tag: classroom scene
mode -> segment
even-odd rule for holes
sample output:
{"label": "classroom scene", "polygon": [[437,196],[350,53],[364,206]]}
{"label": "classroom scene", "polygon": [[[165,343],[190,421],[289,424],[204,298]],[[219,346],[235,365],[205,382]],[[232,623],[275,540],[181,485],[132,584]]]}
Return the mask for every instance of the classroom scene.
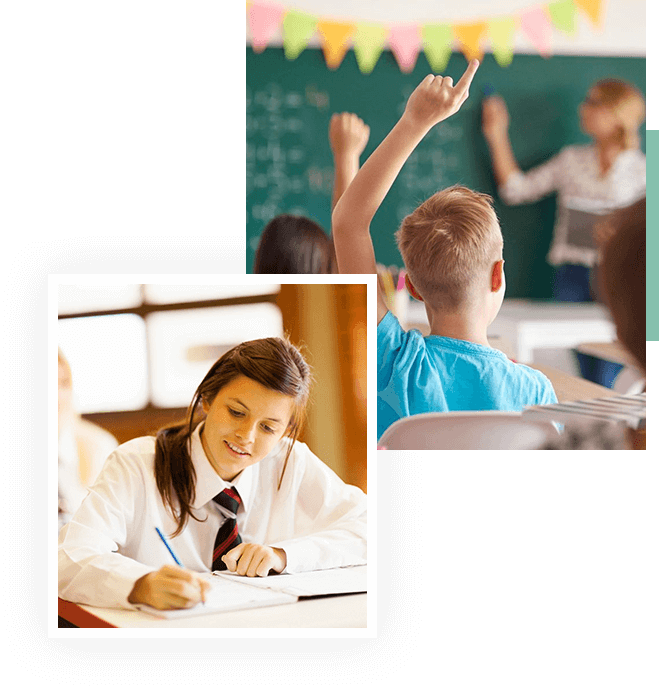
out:
{"label": "classroom scene", "polygon": [[58,382],[57,428],[58,534],[58,628],[366,628],[367,607],[366,284],[271,283],[236,276],[226,283],[130,283],[118,278],[108,281],[60,276],[58,281],[56,326]]}
{"label": "classroom scene", "polygon": [[278,3],[260,0],[247,3],[246,271],[254,273],[377,274],[377,442],[379,450],[644,450],[646,405],[645,352],[645,91],[645,3],[639,0],[559,0],[543,3],[520,0],[409,3],[312,0]]}

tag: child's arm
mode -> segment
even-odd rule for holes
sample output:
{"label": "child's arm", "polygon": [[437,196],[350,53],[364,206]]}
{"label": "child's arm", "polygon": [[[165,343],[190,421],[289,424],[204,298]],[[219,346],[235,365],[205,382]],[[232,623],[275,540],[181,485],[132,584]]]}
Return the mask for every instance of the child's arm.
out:
{"label": "child's arm", "polygon": [[[410,96],[403,115],[389,134],[362,167],[337,204],[332,217],[332,230],[340,273],[376,273],[376,264],[370,229],[372,219],[408,157],[431,128],[458,111],[468,96],[469,86],[479,65],[478,60],[472,60],[458,83],[454,86],[451,77],[427,76]],[[378,323],[388,311],[384,298],[378,283]]]}
{"label": "child's arm", "polygon": [[334,160],[334,183],[332,199],[332,209],[334,209],[338,201],[356,175],[359,168],[359,159],[368,141],[371,129],[355,114],[344,112],[339,114],[333,114],[330,121],[329,132],[329,140]]}

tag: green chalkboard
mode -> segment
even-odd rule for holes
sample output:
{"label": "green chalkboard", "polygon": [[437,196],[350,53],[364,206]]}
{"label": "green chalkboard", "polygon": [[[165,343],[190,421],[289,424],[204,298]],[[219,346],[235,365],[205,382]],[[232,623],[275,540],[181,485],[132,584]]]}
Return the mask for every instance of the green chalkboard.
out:
{"label": "green chalkboard", "polygon": [[[433,192],[456,183],[493,195],[504,235],[508,296],[513,297],[551,297],[551,270],[545,260],[553,229],[555,201],[552,197],[530,206],[507,207],[497,198],[487,147],[480,130],[480,107],[485,87],[492,87],[505,98],[511,113],[511,142],[522,170],[543,162],[566,145],[589,141],[579,128],[577,109],[591,83],[606,76],[626,79],[645,93],[645,58],[557,56],[547,59],[533,55],[516,55],[508,68],[501,68],[488,53],[474,79],[469,99],[458,114],[434,128],[411,156],[374,219],[372,226],[377,261],[389,265],[403,265],[392,237],[402,218]],[[345,111],[355,112],[370,126],[371,134],[362,163],[387,134],[401,113],[409,94],[431,69],[421,53],[412,74],[401,73],[390,51],[383,53],[371,75],[361,75],[351,50],[335,72],[326,67],[321,50],[308,48],[295,61],[287,61],[281,48],[269,48],[259,55],[247,48],[247,272],[251,272],[260,233],[271,217],[284,212],[305,214],[330,231],[333,164],[327,134],[331,113]],[[457,81],[466,67],[465,57],[454,53],[444,73]]]}

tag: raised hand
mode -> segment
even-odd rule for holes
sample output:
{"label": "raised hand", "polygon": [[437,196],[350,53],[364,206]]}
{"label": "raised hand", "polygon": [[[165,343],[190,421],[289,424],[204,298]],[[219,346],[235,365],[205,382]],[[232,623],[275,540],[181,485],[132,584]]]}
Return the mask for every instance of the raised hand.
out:
{"label": "raised hand", "polygon": [[478,60],[472,60],[460,80],[454,85],[451,77],[447,77],[428,75],[413,92],[409,98],[402,118],[422,131],[427,131],[435,125],[457,112],[468,97],[470,85],[479,66]]}
{"label": "raised hand", "polygon": [[482,106],[482,127],[483,133],[486,139],[490,139],[507,135],[509,124],[509,114],[504,100],[499,96],[490,96],[483,101]]}
{"label": "raised hand", "polygon": [[370,129],[356,114],[345,112],[333,114],[330,121],[329,132],[329,140],[331,149],[335,157],[343,155],[352,155],[358,158],[363,151],[368,141],[370,133]]}

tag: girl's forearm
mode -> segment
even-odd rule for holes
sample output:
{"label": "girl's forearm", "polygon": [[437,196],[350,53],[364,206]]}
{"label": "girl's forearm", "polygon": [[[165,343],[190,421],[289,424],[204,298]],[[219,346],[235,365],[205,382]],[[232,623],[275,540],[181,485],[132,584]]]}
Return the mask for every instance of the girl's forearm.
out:
{"label": "girl's forearm", "polygon": [[507,132],[505,132],[496,136],[492,136],[486,139],[490,152],[496,182],[498,186],[504,185],[512,174],[520,170],[513,152]]}

